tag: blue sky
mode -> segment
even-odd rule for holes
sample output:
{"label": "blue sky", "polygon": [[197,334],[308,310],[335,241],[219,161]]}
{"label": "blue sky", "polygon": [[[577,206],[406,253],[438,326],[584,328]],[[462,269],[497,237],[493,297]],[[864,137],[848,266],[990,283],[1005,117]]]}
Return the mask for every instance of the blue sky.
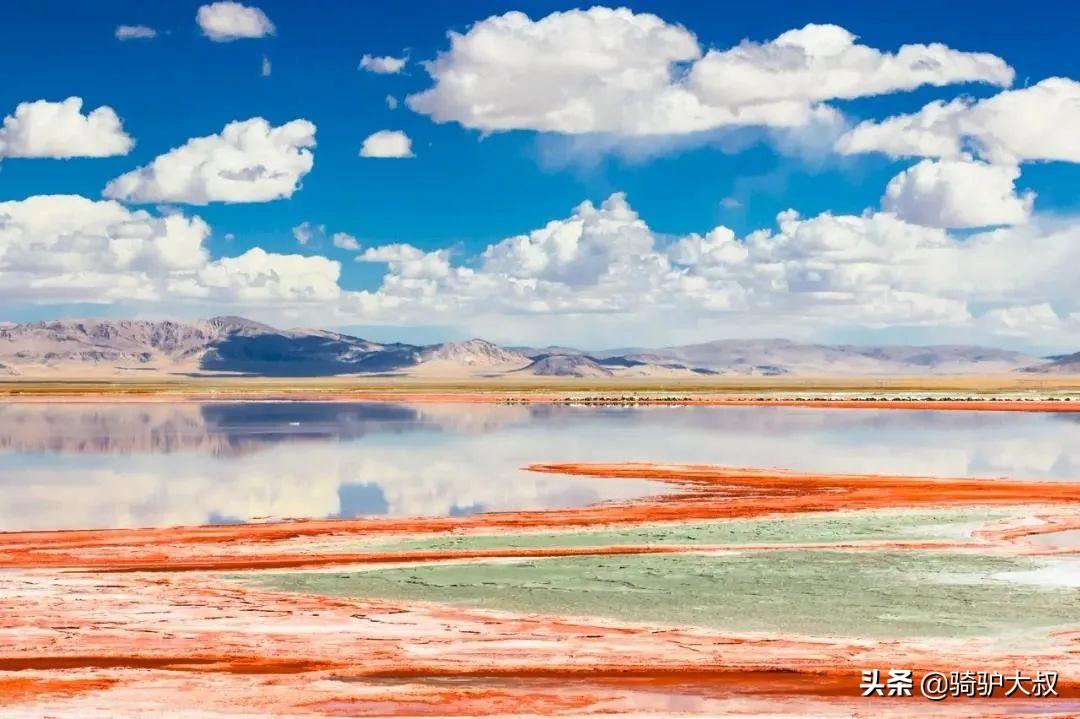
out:
{"label": "blue sky", "polygon": [[[261,116],[273,127],[301,118],[315,125],[314,166],[288,198],[255,202],[126,202],[157,217],[177,211],[206,220],[208,261],[263,248],[267,253],[319,255],[340,263],[340,290],[378,292],[387,266],[355,260],[357,251],[335,248],[328,238],[300,247],[291,230],[304,221],[356,237],[363,249],[401,243],[429,252],[447,249],[455,266],[476,267],[487,246],[569,216],[581,201],[599,204],[619,191],[661,244],[723,225],[740,241],[755,229],[776,229],[776,214],[793,207],[804,218],[876,211],[891,179],[920,160],[916,157],[890,158],[879,152],[843,155],[830,149],[791,150],[772,127],[724,128],[660,140],[517,129],[489,132],[411,110],[404,100],[435,83],[422,63],[449,49],[448,30],[463,33],[484,19],[518,9],[534,20],[579,6],[567,3],[253,2],[275,26],[272,35],[212,42],[195,20],[199,2],[140,3],[111,1],[92,3],[16,0],[6,5],[0,36],[5,78],[0,85],[0,115],[10,115],[20,103],[81,97],[84,112],[104,105],[113,109],[136,144],[128,154],[87,158],[11,157],[0,160],[0,201],[20,201],[35,195],[71,194],[100,202],[105,184],[194,138],[218,134],[227,123]],[[635,14],[651,13],[694,34],[702,49],[728,50],[746,39],[761,43],[811,23],[840,25],[868,46],[887,54],[908,43],[941,43],[954,51],[992,53],[1015,70],[1014,90],[1051,77],[1080,78],[1075,36],[1080,10],[1063,3],[969,3],[913,2],[898,11],[874,4],[768,2],[740,3],[626,3]],[[5,298],[7,320],[76,315],[200,314],[218,309],[276,320],[289,318],[426,340],[487,330],[507,340],[583,340],[590,317],[605,315],[599,335],[607,339],[656,327],[658,341],[744,333],[760,314],[733,306],[715,326],[704,312],[680,331],[668,332],[634,308],[522,311],[530,320],[520,324],[509,311],[501,321],[475,322],[466,304],[440,314],[417,307],[396,317],[384,311],[293,309],[289,303],[175,302],[166,289],[154,299],[37,298],[31,293]],[[824,339],[993,339],[1025,346],[1067,346],[1074,307],[1068,294],[1040,297],[1018,291],[1015,304],[1005,295],[963,298],[969,321],[904,318],[845,322],[841,311],[810,334]],[[1008,89],[985,82],[958,82],[828,102],[849,124],[917,112],[932,100],[986,99]],[[1035,191],[1031,216],[1043,223],[1067,220],[1080,211],[1080,168],[1073,161],[1022,160],[1016,192]],[[1044,305],[1064,324],[1049,339],[994,331],[976,321],[986,312]],[[363,139],[378,130],[403,131],[411,140],[414,158],[376,159],[357,156]],[[401,73],[378,74],[357,69],[363,54],[408,58]],[[153,39],[119,40],[113,35],[119,25],[142,25],[157,31]],[[773,302],[765,325],[770,333],[804,329],[803,320],[780,321]],[[984,228],[948,227],[959,240]],[[583,289],[569,281],[567,293]]]}

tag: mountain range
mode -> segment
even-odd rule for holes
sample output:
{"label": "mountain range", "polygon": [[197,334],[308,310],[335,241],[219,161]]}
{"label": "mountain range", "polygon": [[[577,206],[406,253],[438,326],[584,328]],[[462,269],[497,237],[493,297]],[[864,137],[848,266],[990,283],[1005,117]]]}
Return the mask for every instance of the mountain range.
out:
{"label": "mountain range", "polygon": [[200,321],[85,319],[0,324],[0,376],[29,378],[107,377],[151,375],[217,375],[298,376],[367,375],[429,377],[667,377],[811,375],[815,376],[999,374],[1018,371],[1045,373],[1080,373],[1080,353],[1043,359],[1016,351],[971,345],[873,346],[811,344],[782,339],[732,339],[662,348],[635,347],[588,352],[568,347],[502,347],[481,339],[430,345],[374,342],[346,334],[310,329],[282,330],[240,317],[218,317]]}

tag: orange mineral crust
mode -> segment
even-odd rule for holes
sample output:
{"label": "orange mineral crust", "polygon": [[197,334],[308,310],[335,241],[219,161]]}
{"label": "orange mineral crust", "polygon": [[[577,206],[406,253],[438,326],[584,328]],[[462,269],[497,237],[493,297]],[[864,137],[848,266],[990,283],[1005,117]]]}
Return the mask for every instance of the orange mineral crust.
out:
{"label": "orange mineral crust", "polygon": [[[435,604],[379,601],[286,594],[234,586],[214,576],[62,575],[38,571],[9,571],[0,578],[0,711],[82,716],[109,709],[113,716],[133,715],[154,705],[207,713],[248,711],[263,715],[384,716],[432,716],[444,701],[456,714],[491,715],[511,713],[517,702],[535,714],[697,711],[758,711],[781,705],[798,714],[840,715],[867,704],[859,698],[859,672],[864,667],[905,666],[917,671],[950,666],[1007,671],[1017,666],[1052,666],[1062,674],[1058,687],[1063,708],[1076,698],[1080,640],[1071,634],[1001,639],[881,640],[746,634],[453,608]],[[952,703],[949,716],[992,716],[1018,703],[961,701]],[[903,716],[914,700],[878,704],[886,715]]]}
{"label": "orange mineral crust", "polygon": [[[677,552],[679,547],[640,546],[619,548],[483,550],[449,552],[377,553],[335,550],[335,545],[355,544],[357,539],[382,535],[423,535],[456,532],[568,529],[667,521],[747,518],[810,512],[915,507],[1054,505],[1066,517],[1080,511],[1080,483],[933,478],[872,475],[815,474],[699,465],[628,464],[550,464],[529,466],[532,471],[598,477],[648,479],[672,484],[673,493],[630,502],[602,504],[570,509],[479,514],[462,517],[321,520],[156,529],[0,533],[0,567],[43,567],[127,571],[175,571],[282,568],[354,564],[585,554]],[[318,553],[304,546],[318,540]],[[910,548],[927,548],[913,542]]]}
{"label": "orange mineral crust", "polygon": [[[70,697],[81,693],[102,690],[117,684],[116,679],[104,678],[55,678],[36,676],[21,672],[17,674],[13,673],[0,677],[0,707],[5,703],[23,703],[55,697]],[[0,671],[12,671],[8,669]]]}
{"label": "orange mineral crust", "polygon": [[[694,465],[614,464],[545,464],[530,470],[612,478],[643,477],[667,483],[672,491],[664,496],[573,509],[411,519],[323,520],[159,529],[0,533],[0,716],[38,717],[435,716],[702,715],[851,717],[906,717],[927,713],[945,717],[1074,716],[1080,711],[1080,634],[1073,630],[952,639],[870,638],[743,632],[466,608],[421,601],[381,600],[280,592],[239,583],[232,573],[305,568],[337,573],[346,567],[435,564],[458,561],[512,561],[523,558],[809,549],[882,550],[940,550],[1009,554],[1074,554],[1077,549],[1036,540],[1080,528],[1080,485],[1064,483],[801,473]],[[457,533],[541,531],[695,519],[723,519],[862,509],[998,505],[1032,507],[1027,516],[984,524],[969,536],[935,540],[865,540],[829,544],[553,546],[427,550],[366,550],[357,543],[368,537],[445,537]],[[862,669],[894,667],[924,671],[1046,669],[1060,673],[1055,700],[954,698],[937,704],[918,698],[861,698],[859,684]]]}

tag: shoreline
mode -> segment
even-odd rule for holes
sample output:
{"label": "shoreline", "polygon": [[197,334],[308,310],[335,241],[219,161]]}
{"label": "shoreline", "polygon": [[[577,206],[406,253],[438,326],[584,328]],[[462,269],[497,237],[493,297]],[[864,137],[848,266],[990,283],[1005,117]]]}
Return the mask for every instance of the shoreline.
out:
{"label": "shoreline", "polygon": [[557,405],[581,407],[779,407],[822,409],[845,409],[1080,413],[1080,395],[1019,397],[994,395],[932,397],[924,391],[915,396],[900,396],[892,391],[887,398],[869,393],[834,393],[839,396],[806,396],[806,391],[794,396],[750,396],[742,394],[697,393],[682,395],[625,394],[535,393],[499,390],[487,392],[465,391],[330,391],[309,389],[277,390],[182,391],[168,390],[126,390],[78,391],[55,389],[10,392],[0,388],[0,404],[97,404],[286,402],[440,404]]}

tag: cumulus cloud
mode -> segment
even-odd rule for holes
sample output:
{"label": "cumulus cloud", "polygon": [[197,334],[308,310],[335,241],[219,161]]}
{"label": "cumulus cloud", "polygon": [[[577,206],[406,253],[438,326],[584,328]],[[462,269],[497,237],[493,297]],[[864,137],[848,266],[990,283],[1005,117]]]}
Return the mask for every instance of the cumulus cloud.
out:
{"label": "cumulus cloud", "polygon": [[476,22],[466,33],[450,33],[450,48],[425,66],[435,85],[407,99],[411,108],[440,122],[453,122],[485,131],[522,129],[568,134],[603,133],[627,137],[694,133],[723,127],[760,126],[788,128],[820,123],[839,114],[823,102],[913,89],[920,86],[979,81],[1007,87],[1013,80],[1013,69],[992,54],[960,52],[939,44],[903,46],[894,54],[858,44],[849,32],[834,25],[808,25],[763,43],[745,41],[734,49],[704,53],[692,31],[653,15],[603,7],[554,13],[535,21],[517,11]]}
{"label": "cumulus cloud", "polygon": [[197,12],[196,20],[204,35],[215,42],[225,42],[247,38],[259,38],[275,33],[275,26],[261,9],[230,1],[223,1],[200,6]]}
{"label": "cumulus cloud", "polygon": [[857,297],[843,303],[838,294],[850,283],[842,257],[829,273],[820,240],[809,241],[788,221],[791,237],[763,234],[741,243],[724,227],[703,236],[689,234],[665,248],[655,233],[638,217],[621,194],[615,194],[598,207],[584,202],[568,218],[554,221],[526,235],[510,237],[485,249],[479,267],[451,266],[448,251],[425,252],[404,244],[367,249],[362,260],[388,262],[388,274],[381,289],[369,298],[369,306],[383,306],[394,315],[466,312],[537,316],[571,314],[638,316],[644,323],[656,319],[658,313],[673,318],[712,312],[789,309],[803,314],[820,304],[857,304]]}
{"label": "cumulus cloud", "polygon": [[324,224],[314,224],[309,221],[305,221],[300,224],[292,228],[292,235],[296,242],[302,246],[306,246],[313,242],[317,242],[323,238],[325,238],[326,228]]}
{"label": "cumulus cloud", "polygon": [[1016,224],[1028,221],[1035,195],[1032,191],[1017,195],[1015,184],[1020,172],[1016,166],[996,165],[970,161],[940,161],[924,160],[916,165],[902,172],[891,180],[882,199],[883,208],[912,223],[934,227],[961,228]]}
{"label": "cumulus cloud", "polygon": [[894,157],[926,157],[959,159],[970,153],[993,163],[1012,164],[1027,161],[1080,161],[1080,87],[1080,82],[1055,76],[1023,89],[1005,91],[984,100],[957,99],[950,102],[937,101],[926,105],[917,113],[891,117],[880,121],[865,121],[837,140],[837,150],[845,154],[879,152]]}
{"label": "cumulus cloud", "polygon": [[345,232],[337,232],[332,235],[332,243],[336,248],[352,251],[359,251],[361,246],[357,238]]}
{"label": "cumulus cloud", "polygon": [[359,155],[366,158],[409,158],[414,156],[412,151],[411,139],[402,131],[381,130],[370,135],[363,141]]}
{"label": "cumulus cloud", "polygon": [[96,301],[112,299],[151,299],[159,296],[161,279],[173,273],[192,270],[207,260],[202,244],[209,234],[209,228],[200,218],[187,218],[180,215],[154,216],[144,211],[128,209],[116,202],[92,200],[78,196],[33,196],[21,201],[0,201],[0,293],[10,299],[32,298],[43,301]]}
{"label": "cumulus cloud", "polygon": [[61,102],[40,101],[19,103],[13,114],[5,117],[0,132],[0,157],[44,158],[103,157],[127,154],[135,144],[132,138],[127,135],[117,114],[111,107],[102,106],[86,114],[82,113],[83,100],[78,97],[71,97]]}
{"label": "cumulus cloud", "polygon": [[178,213],[155,215],[143,210],[132,210],[114,201],[95,201],[79,196],[34,196],[23,200],[0,202],[0,297],[6,302],[164,302],[174,311],[177,302],[211,300],[221,304],[235,303],[279,305],[322,303],[338,298],[340,265],[326,258],[271,254],[257,248],[238,256],[211,260],[204,244],[211,230],[203,220]]}
{"label": "cumulus cloud", "polygon": [[[588,202],[530,232],[501,239],[472,257],[456,258],[449,248],[425,249],[402,243],[362,248],[354,237],[337,232],[328,239],[337,247],[357,252],[357,260],[387,266],[379,288],[359,292],[340,286],[340,263],[318,255],[276,254],[254,247],[237,256],[211,258],[205,246],[211,230],[201,219],[177,213],[157,214],[75,196],[47,196],[0,203],[0,302],[89,302],[158,304],[174,313],[182,306],[294,318],[317,324],[467,325],[470,331],[498,338],[548,338],[600,343],[648,332],[655,341],[759,334],[812,337],[839,330],[900,327],[945,328],[972,338],[1033,336],[1042,341],[1075,341],[1080,335],[1080,301],[1075,292],[1075,268],[1080,262],[1080,223],[1034,217],[1028,223],[957,236],[942,228],[913,224],[890,212],[802,217],[790,210],[779,215],[775,226],[740,236],[722,225],[706,232],[672,236],[657,232],[639,217],[623,195],[617,193],[598,205]],[[298,225],[297,238],[325,229]]]}
{"label": "cumulus cloud", "polygon": [[157,36],[157,32],[154,28],[143,25],[119,25],[115,30],[115,37],[119,40],[144,39],[152,39]]}
{"label": "cumulus cloud", "polygon": [[[305,221],[292,228],[292,236],[299,245],[306,247],[321,247],[328,238],[326,224],[316,224],[309,221]],[[334,232],[329,237],[330,243],[336,248],[352,251],[360,251],[360,244],[357,238],[345,232]]]}
{"label": "cumulus cloud", "polygon": [[168,291],[172,296],[245,303],[271,303],[275,302],[312,303],[334,301],[340,294],[338,283],[340,264],[321,256],[287,255],[269,253],[257,246],[236,257],[225,257],[206,264],[189,276],[176,277],[169,282]]}
{"label": "cumulus cloud", "polygon": [[789,31],[766,43],[747,42],[726,51],[711,50],[690,69],[689,83],[701,98],[711,104],[737,107],[766,102],[799,101],[807,102],[864,97],[914,89],[923,85],[940,86],[965,82],[984,82],[1005,87],[1012,83],[1014,72],[1002,59],[987,53],[970,53],[953,50],[939,43],[904,45],[895,53],[888,53],[856,43],[856,37],[840,26],[811,24],[799,29]]}
{"label": "cumulus cloud", "polygon": [[[402,279],[408,283],[414,280],[437,280],[450,277],[454,273],[470,274],[468,270],[456,270],[450,266],[450,253],[446,250],[427,252],[407,244],[396,243],[367,249],[358,257],[356,261],[367,262],[385,263],[389,266],[390,280]],[[429,285],[428,289],[437,289]]]}
{"label": "cumulus cloud", "polygon": [[995,309],[987,312],[978,319],[980,327],[996,335],[1008,337],[1048,336],[1062,331],[1063,321],[1048,302],[1038,304]]}
{"label": "cumulus cloud", "polygon": [[379,56],[373,56],[369,54],[364,54],[359,65],[359,69],[378,74],[397,74],[404,68],[407,62],[407,57]]}
{"label": "cumulus cloud", "polygon": [[191,139],[184,145],[159,156],[149,164],[120,176],[109,182],[104,191],[106,197],[133,202],[173,202],[202,205],[211,202],[262,202],[290,197],[299,187],[300,180],[313,168],[313,156],[310,148],[315,146],[315,124],[300,118],[275,128],[261,117],[247,120],[229,123],[220,134]]}
{"label": "cumulus cloud", "polygon": [[1006,91],[979,101],[966,98],[929,103],[916,113],[864,122],[837,139],[836,149],[843,154],[877,152],[893,157],[916,157],[939,158],[939,162],[924,161],[891,180],[883,204],[911,221],[938,226],[964,227],[1024,222],[1030,214],[1035,193],[1018,194],[1015,189],[1019,163],[1035,161],[1080,162],[1080,99],[1080,83],[1066,78],[1050,78],[1024,89]]}
{"label": "cumulus cloud", "polygon": [[382,285],[375,291],[346,293],[342,307],[368,321],[429,324],[470,318],[472,330],[502,333],[550,332],[573,327],[587,336],[615,328],[610,335],[664,329],[665,334],[707,325],[709,336],[755,330],[784,334],[818,332],[837,328],[914,326],[966,328],[990,332],[993,319],[980,320],[989,312],[1053,302],[1066,313],[1080,311],[1069,269],[1080,259],[1080,224],[1046,226],[1036,223],[960,237],[941,229],[908,222],[889,211],[844,216],[826,213],[805,219],[790,211],[780,214],[775,229],[763,229],[739,238],[727,227],[672,238],[653,231],[618,193],[599,205],[584,202],[570,216],[523,235],[509,237],[488,247],[473,261],[455,264],[448,249],[430,251],[402,244],[368,248],[357,259],[388,264]]}

